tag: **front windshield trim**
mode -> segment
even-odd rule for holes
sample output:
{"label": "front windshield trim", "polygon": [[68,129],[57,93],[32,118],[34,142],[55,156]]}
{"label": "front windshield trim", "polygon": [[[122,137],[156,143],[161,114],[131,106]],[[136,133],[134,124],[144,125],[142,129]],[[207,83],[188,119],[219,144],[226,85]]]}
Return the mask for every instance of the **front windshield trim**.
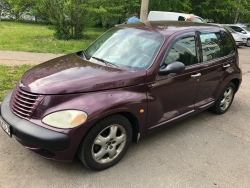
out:
{"label": "front windshield trim", "polygon": [[232,33],[236,33],[231,27],[224,25],[222,26],[227,30]]}
{"label": "front windshield trim", "polygon": [[250,32],[250,29],[247,27],[241,27],[248,32]]}
{"label": "front windshield trim", "polygon": [[[157,32],[154,32],[135,28],[117,27],[109,30],[103,34],[97,39],[84,51],[89,60],[91,61],[91,57],[101,59],[109,63],[122,69],[137,70],[146,70],[150,68],[155,60],[157,56],[165,41],[165,36]],[[147,45],[147,50],[144,49],[146,43]],[[139,52],[138,49],[145,50]],[[118,53],[119,49],[123,52]],[[128,53],[126,55],[126,49]]]}

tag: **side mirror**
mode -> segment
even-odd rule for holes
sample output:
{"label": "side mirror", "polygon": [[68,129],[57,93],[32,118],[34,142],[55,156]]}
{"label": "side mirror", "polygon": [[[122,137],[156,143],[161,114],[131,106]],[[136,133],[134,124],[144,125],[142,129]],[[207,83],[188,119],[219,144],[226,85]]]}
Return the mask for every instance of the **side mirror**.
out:
{"label": "side mirror", "polygon": [[241,33],[246,34],[246,32],[245,31],[241,31]]}
{"label": "side mirror", "polygon": [[184,71],[185,69],[185,65],[181,62],[176,61],[174,62],[173,62],[169,64],[166,66],[164,66],[160,67],[159,72],[160,75],[165,75],[171,73],[179,73]]}

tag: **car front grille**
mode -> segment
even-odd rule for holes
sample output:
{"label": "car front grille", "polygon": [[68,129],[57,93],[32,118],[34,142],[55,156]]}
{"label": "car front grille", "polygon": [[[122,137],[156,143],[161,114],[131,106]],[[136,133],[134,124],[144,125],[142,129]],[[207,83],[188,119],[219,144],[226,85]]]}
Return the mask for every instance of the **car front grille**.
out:
{"label": "car front grille", "polygon": [[17,86],[14,90],[11,99],[11,109],[13,113],[22,118],[26,119],[30,119],[35,110],[40,103],[44,97],[43,95],[40,95],[27,92],[22,90]]}

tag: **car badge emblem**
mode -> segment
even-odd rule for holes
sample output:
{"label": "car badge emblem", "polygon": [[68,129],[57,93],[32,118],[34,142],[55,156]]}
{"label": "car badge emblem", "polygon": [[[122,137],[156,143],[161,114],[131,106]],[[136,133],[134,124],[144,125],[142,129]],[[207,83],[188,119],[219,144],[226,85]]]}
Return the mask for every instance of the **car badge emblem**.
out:
{"label": "car badge emblem", "polygon": [[26,89],[26,85],[25,87],[21,81],[19,84],[19,86],[20,88],[25,90]]}

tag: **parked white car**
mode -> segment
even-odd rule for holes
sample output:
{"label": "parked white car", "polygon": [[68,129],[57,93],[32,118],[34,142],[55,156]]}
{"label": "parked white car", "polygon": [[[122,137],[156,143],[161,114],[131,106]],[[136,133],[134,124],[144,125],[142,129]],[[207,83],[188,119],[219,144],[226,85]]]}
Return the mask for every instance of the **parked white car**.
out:
{"label": "parked white car", "polygon": [[247,27],[247,26],[235,24],[225,24],[228,26],[238,33],[242,34],[246,37],[244,38],[247,38],[246,46],[250,47],[250,28]]}
{"label": "parked white car", "polygon": [[245,46],[247,42],[247,39],[245,35],[240,33],[238,33],[235,31],[230,27],[226,25],[222,24],[213,23],[213,25],[217,25],[222,27],[228,30],[232,35],[234,39],[237,46]]}
{"label": "parked white car", "polygon": [[[165,20],[174,21],[185,21],[189,15],[189,14],[174,12],[155,11],[150,11],[148,15],[148,21],[167,21]],[[201,22],[206,23],[201,17],[194,15],[194,22]]]}

